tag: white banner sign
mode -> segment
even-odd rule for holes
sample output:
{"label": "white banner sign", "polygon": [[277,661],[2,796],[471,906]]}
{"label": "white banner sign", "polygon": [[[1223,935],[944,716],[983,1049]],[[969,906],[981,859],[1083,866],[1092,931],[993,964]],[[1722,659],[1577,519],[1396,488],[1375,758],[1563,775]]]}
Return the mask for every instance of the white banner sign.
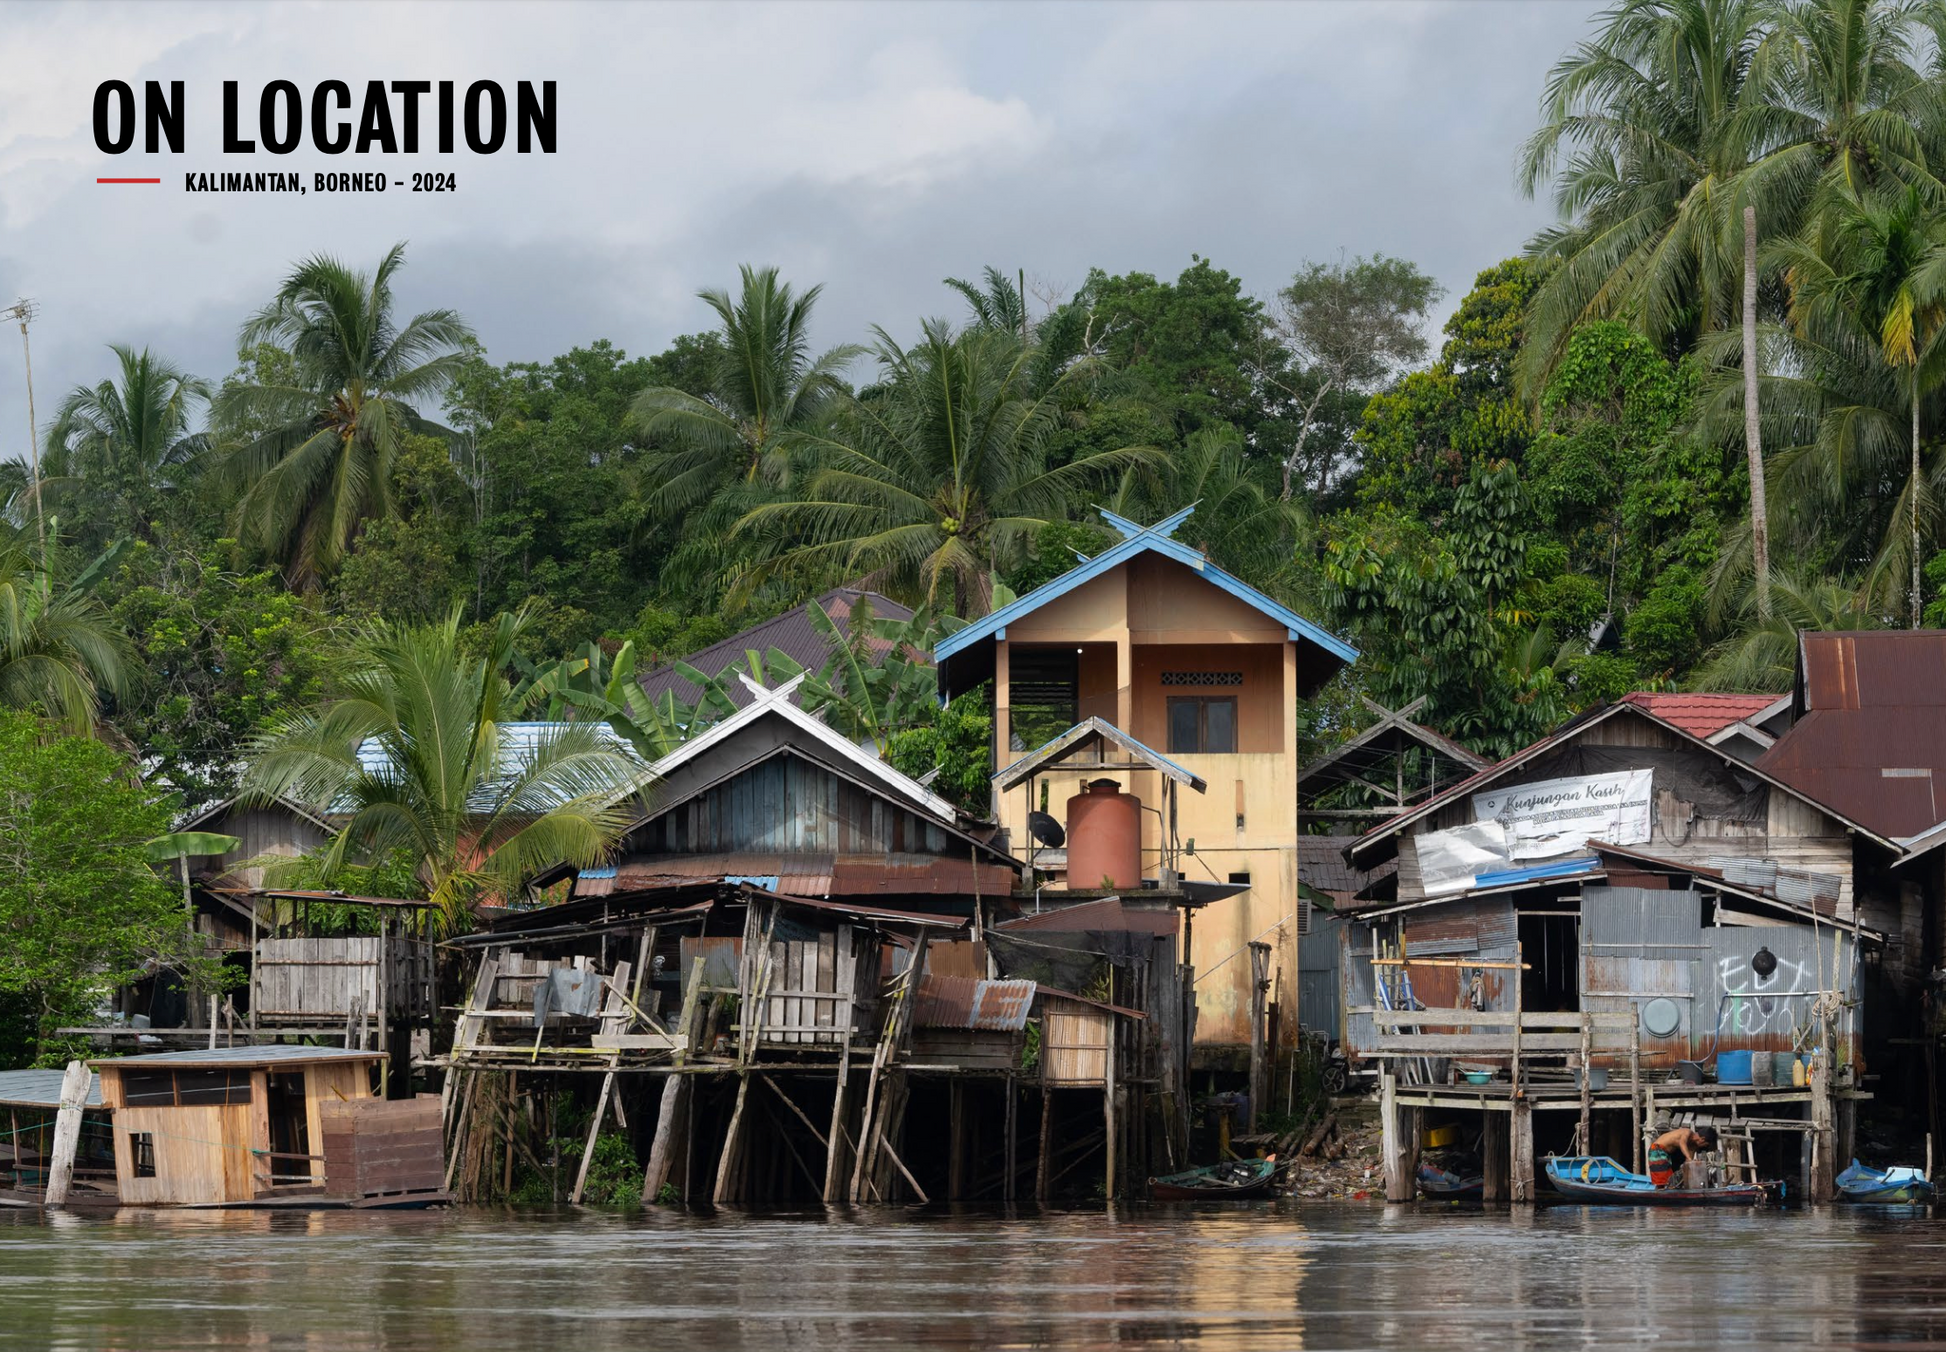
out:
{"label": "white banner sign", "polygon": [[1443,831],[1425,833],[1416,838],[1416,851],[1424,894],[1431,896],[1468,889],[1474,886],[1477,875],[1506,870],[1509,866],[1506,832],[1499,822],[1482,821],[1473,824]]}
{"label": "white banner sign", "polygon": [[1622,845],[1647,843],[1651,838],[1652,768],[1624,772],[1527,783],[1472,797],[1478,821],[1495,821],[1505,830],[1509,857],[1515,861],[1572,854],[1593,840]]}

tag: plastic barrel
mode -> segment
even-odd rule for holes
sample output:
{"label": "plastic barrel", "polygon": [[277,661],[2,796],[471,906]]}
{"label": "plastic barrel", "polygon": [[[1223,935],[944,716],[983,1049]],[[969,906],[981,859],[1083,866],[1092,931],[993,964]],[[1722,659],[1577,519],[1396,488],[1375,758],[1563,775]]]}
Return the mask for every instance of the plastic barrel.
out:
{"label": "plastic barrel", "polygon": [[1716,1055],[1716,1077],[1719,1084],[1752,1084],[1752,1052],[1748,1050],[1723,1050]]}
{"label": "plastic barrel", "polygon": [[1774,1076],[1775,1063],[1772,1054],[1761,1052],[1752,1053],[1750,1064],[1750,1082],[1757,1087],[1770,1087],[1775,1083]]}
{"label": "plastic barrel", "polygon": [[1793,1052],[1778,1052],[1773,1054],[1775,1083],[1779,1086],[1794,1086],[1797,1082],[1797,1055]]}

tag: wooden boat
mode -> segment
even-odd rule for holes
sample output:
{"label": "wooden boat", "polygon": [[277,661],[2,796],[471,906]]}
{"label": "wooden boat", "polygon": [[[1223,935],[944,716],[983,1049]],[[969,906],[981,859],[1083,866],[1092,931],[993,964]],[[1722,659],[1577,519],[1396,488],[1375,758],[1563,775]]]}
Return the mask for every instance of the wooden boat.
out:
{"label": "wooden boat", "polygon": [[1713,1188],[1658,1187],[1648,1176],[1629,1172],[1608,1156],[1550,1157],[1546,1162],[1546,1173],[1552,1188],[1564,1198],[1581,1203],[1630,1206],[1755,1206],[1777,1199],[1782,1188],[1775,1182],[1728,1184]]}
{"label": "wooden boat", "polygon": [[1232,1161],[1193,1169],[1162,1177],[1152,1177],[1149,1181],[1152,1198],[1159,1201],[1214,1200],[1248,1200],[1269,1196],[1282,1166],[1272,1158]]}
{"label": "wooden boat", "polygon": [[1427,1197],[1438,1200],[1483,1200],[1484,1177],[1478,1173],[1455,1173],[1422,1159],[1415,1174],[1420,1192]]}
{"label": "wooden boat", "polygon": [[1910,1167],[1895,1167],[1885,1170],[1872,1169],[1855,1160],[1835,1178],[1835,1183],[1846,1201],[1867,1204],[1922,1204],[1930,1201],[1934,1194],[1934,1186],[1921,1169]]}

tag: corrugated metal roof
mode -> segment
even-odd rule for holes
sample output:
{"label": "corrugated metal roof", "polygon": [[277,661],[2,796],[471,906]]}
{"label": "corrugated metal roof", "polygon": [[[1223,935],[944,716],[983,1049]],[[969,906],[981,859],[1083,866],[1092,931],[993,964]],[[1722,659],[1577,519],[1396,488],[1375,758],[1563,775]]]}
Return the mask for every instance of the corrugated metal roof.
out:
{"label": "corrugated metal roof", "polygon": [[1036,993],[1036,983],[1029,980],[991,980],[929,974],[922,975],[914,1018],[919,1027],[1005,1032],[1018,1032],[1024,1028]]}
{"label": "corrugated metal roof", "polygon": [[1923,833],[1946,818],[1946,717],[1946,630],[1801,634],[1796,701],[1800,718],[1754,766],[1884,837],[1907,837]]}
{"label": "corrugated metal roof", "polygon": [[1167,910],[1129,907],[1120,898],[1112,896],[1065,906],[1058,905],[1059,893],[1043,892],[1040,899],[1044,910],[996,924],[993,929],[1008,932],[1030,930],[1055,933],[1094,931],[1172,936],[1179,932],[1178,917],[1173,908]]}
{"label": "corrugated metal roof", "polygon": [[[26,1106],[59,1108],[64,1071],[52,1069],[24,1069],[0,1072],[0,1103]],[[99,1075],[93,1075],[85,1102],[87,1106],[101,1106]]]}
{"label": "corrugated metal roof", "polygon": [[90,1062],[93,1067],[162,1064],[182,1065],[225,1064],[269,1065],[311,1062],[385,1060],[386,1053],[379,1051],[351,1050],[336,1047],[290,1044],[264,1044],[143,1054],[125,1057],[96,1059]]}
{"label": "corrugated metal roof", "polygon": [[1301,881],[1321,891],[1344,897],[1354,896],[1376,878],[1396,870],[1396,860],[1389,861],[1370,871],[1355,868],[1344,858],[1344,849],[1356,838],[1347,836],[1304,835],[1298,838],[1299,877]]}
{"label": "corrugated metal roof", "polygon": [[[833,645],[813,624],[808,603],[683,658],[684,663],[709,676],[719,676],[753,649],[764,655],[774,648],[810,671],[818,671],[833,652]],[[898,621],[911,619],[912,610],[878,593],[842,587],[817,598],[840,632],[849,636],[849,613],[859,597],[869,597],[874,618]],[[672,691],[679,703],[694,704],[702,691],[667,664],[641,675],[638,682],[653,701]],[[740,683],[731,681],[728,693],[739,708],[747,705],[753,697]],[[874,654],[883,653],[892,646],[885,640],[872,636],[867,643]]]}
{"label": "corrugated metal roof", "polygon": [[1781,697],[1773,694],[1698,693],[1682,692],[1638,692],[1626,694],[1622,701],[1645,709],[1667,722],[1698,738],[1706,739],[1740,721],[1753,717],[1776,704]]}

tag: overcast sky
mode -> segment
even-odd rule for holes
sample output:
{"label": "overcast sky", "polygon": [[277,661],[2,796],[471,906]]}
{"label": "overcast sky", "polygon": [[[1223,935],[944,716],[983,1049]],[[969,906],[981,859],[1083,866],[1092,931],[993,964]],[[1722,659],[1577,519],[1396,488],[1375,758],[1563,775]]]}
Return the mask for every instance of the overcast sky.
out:
{"label": "overcast sky", "polygon": [[[65,390],[109,374],[108,342],[148,345],[215,379],[234,366],[235,331],[298,257],[324,250],[369,267],[396,240],[410,240],[403,309],[458,308],[499,361],[543,359],[601,337],[641,354],[709,324],[695,289],[733,284],[739,262],[774,263],[796,284],[825,283],[815,337],[820,346],[861,339],[871,322],[908,334],[921,316],[959,312],[939,280],[994,264],[1072,290],[1092,266],[1173,277],[1199,252],[1268,296],[1306,259],[1380,251],[1416,260],[1447,286],[1442,317],[1480,269],[1513,252],[1552,211],[1517,192],[1512,169],[1548,67],[1586,31],[1596,4],[1565,0],[1337,4],[810,5],[281,5],[0,6],[0,303],[34,297],[35,391],[43,424]],[[249,108],[261,83],[283,76],[308,91],[320,79],[557,80],[559,153],[393,157],[221,154],[221,81],[241,80]],[[183,172],[246,169],[451,170],[456,194],[284,198],[185,194]],[[106,78],[186,82],[186,154],[102,156],[90,133],[93,89]],[[22,453],[27,427],[16,331],[0,330],[0,457]],[[95,176],[162,175],[162,187],[95,185]]]}

